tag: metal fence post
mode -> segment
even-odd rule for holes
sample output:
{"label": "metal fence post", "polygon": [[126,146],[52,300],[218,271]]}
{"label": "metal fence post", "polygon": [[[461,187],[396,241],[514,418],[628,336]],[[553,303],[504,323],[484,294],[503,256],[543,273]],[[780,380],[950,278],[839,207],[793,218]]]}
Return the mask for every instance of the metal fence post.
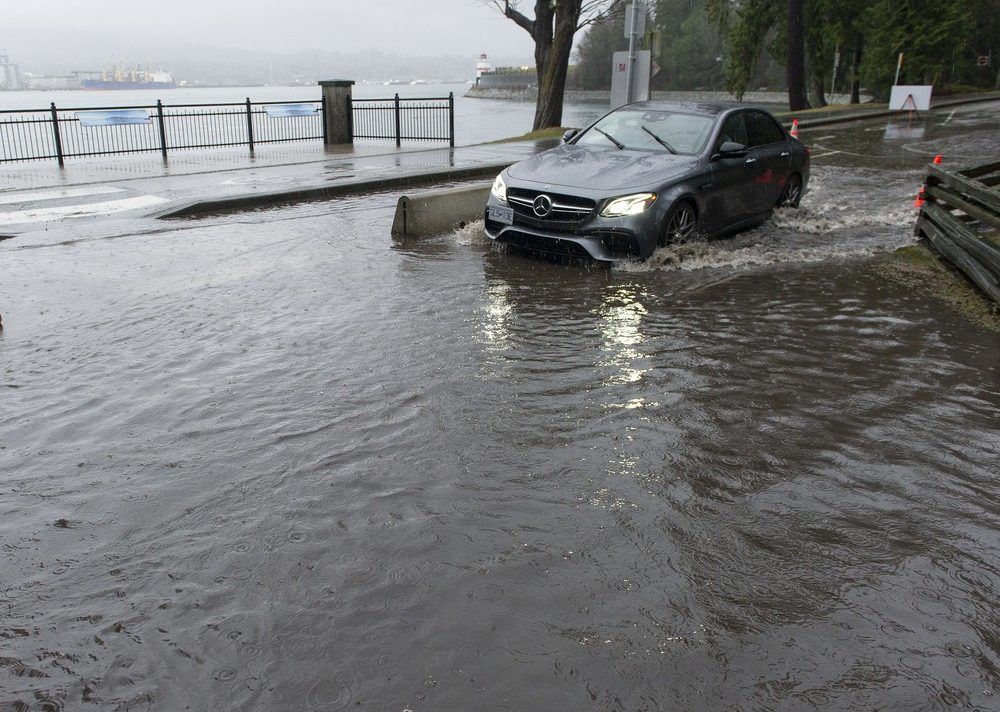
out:
{"label": "metal fence post", "polygon": [[59,166],[64,168],[64,158],[57,111],[55,103],[51,102],[50,106],[51,114],[51,118],[54,137],[56,152]]}
{"label": "metal fence post", "polygon": [[325,91],[321,96],[321,116],[322,138],[325,146],[327,143],[327,105]]}
{"label": "metal fence post", "polygon": [[395,139],[397,148],[401,146],[400,98],[397,92],[394,99],[395,127]]}
{"label": "metal fence post", "polygon": [[346,96],[347,112],[347,116],[348,130],[352,144],[354,139],[353,107],[353,101],[351,96]]}
{"label": "metal fence post", "polygon": [[246,97],[246,112],[249,148],[252,156],[254,153],[254,138],[252,118],[252,109],[250,97]]}
{"label": "metal fence post", "polygon": [[160,144],[162,159],[167,160],[167,144],[166,140],[164,116],[162,102],[159,98],[157,101],[157,115]]}
{"label": "metal fence post", "polygon": [[450,91],[448,101],[449,99],[449,142],[451,147],[455,147],[455,131],[454,108],[454,93]]}

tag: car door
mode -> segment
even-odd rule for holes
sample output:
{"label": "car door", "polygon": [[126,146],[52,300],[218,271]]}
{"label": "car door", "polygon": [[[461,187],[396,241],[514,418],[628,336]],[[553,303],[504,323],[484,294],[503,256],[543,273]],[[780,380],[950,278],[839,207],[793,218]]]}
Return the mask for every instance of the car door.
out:
{"label": "car door", "polygon": [[784,132],[772,117],[761,111],[749,110],[746,117],[747,129],[750,141],[749,162],[753,184],[751,214],[758,214],[769,211],[777,205],[788,177],[791,160],[791,150]]}
{"label": "car door", "polygon": [[733,157],[727,158],[719,156],[720,149],[723,143],[733,142],[748,146],[749,140],[744,116],[746,112],[741,110],[734,113],[725,118],[713,148],[713,160],[711,164],[711,183],[708,189],[706,217],[711,230],[718,231],[745,219],[751,214],[753,202],[753,187],[751,171],[752,163],[748,163],[749,156]]}

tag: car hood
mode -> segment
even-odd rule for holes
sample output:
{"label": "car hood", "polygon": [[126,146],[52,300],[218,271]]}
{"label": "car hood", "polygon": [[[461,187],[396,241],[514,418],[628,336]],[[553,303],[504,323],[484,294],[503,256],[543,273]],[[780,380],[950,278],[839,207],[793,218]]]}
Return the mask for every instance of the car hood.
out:
{"label": "car hood", "polygon": [[698,157],[656,152],[580,147],[570,144],[565,144],[520,162],[508,168],[508,175],[515,179],[568,187],[582,188],[591,191],[606,191],[615,192],[625,189],[650,186],[664,182],[685,172],[697,165]]}

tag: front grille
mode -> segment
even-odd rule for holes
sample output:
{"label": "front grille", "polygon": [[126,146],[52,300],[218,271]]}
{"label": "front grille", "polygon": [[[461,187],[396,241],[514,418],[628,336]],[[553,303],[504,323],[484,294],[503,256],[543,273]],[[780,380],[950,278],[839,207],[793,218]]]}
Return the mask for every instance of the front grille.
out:
{"label": "front grille", "polygon": [[[592,217],[596,208],[596,202],[590,199],[564,194],[518,188],[509,188],[507,194],[508,203],[515,213],[515,222],[530,227],[569,232],[578,227]],[[546,195],[552,202],[551,212],[543,217],[536,216],[533,208],[534,202],[539,195]]]}
{"label": "front grille", "polygon": [[533,235],[513,230],[508,230],[498,239],[504,243],[528,251],[546,253],[574,259],[591,259],[591,255],[580,245],[576,243],[559,239]]}

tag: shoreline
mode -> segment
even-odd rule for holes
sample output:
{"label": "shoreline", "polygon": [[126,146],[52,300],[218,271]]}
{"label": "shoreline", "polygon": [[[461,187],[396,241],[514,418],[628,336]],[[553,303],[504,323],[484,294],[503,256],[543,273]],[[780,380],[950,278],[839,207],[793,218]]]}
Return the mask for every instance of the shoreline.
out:
{"label": "shoreline", "polygon": [[[463,96],[467,98],[533,102],[537,100],[537,88],[493,88],[472,86]],[[738,102],[731,93],[724,91],[691,91],[657,90],[650,92],[650,100],[693,101],[713,101]],[[610,103],[611,90],[567,90],[564,95],[564,103]],[[754,104],[787,104],[787,92],[753,91],[745,93],[741,103]],[[831,105],[848,104],[849,94],[834,94],[827,97]],[[861,106],[871,102],[873,97],[863,95]]]}

